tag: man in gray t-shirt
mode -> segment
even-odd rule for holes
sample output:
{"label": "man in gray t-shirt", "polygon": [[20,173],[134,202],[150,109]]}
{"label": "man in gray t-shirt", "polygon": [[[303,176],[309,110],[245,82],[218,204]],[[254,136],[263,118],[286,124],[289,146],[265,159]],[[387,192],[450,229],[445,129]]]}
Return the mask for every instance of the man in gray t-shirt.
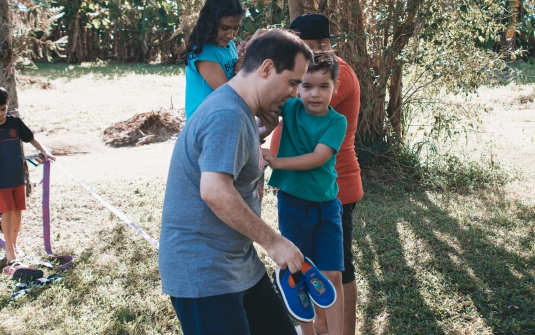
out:
{"label": "man in gray t-shirt", "polygon": [[[295,97],[298,84],[302,81],[312,54],[306,45],[296,36],[280,30],[274,30],[255,40],[248,48],[242,69],[234,78],[207,97],[187,123],[177,140],[171,161],[163,209],[159,256],[159,265],[163,292],[170,295],[184,334],[230,334],[234,335],[261,334],[295,334],[295,330],[253,246],[253,241],[262,246],[277,265],[293,272],[299,271],[304,257],[295,246],[260,219],[260,211],[264,165],[260,149],[260,139],[268,135],[277,124],[278,108],[288,97]],[[263,126],[260,133],[254,116],[259,118]]]}

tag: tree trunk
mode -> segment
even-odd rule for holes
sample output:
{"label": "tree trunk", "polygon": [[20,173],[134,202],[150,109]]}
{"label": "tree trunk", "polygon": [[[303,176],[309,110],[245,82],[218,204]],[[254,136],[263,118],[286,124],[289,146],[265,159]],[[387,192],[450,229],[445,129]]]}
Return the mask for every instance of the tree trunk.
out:
{"label": "tree trunk", "polygon": [[[86,53],[86,47],[84,42],[85,38],[84,30],[81,24],[81,18],[79,14],[77,14],[75,20],[69,23],[68,28],[68,35],[67,58],[67,62],[72,64],[75,63],[80,63],[87,60]],[[78,8],[75,9],[78,11]]]}
{"label": "tree trunk", "polygon": [[298,16],[306,13],[313,12],[317,11],[317,5],[315,0],[289,0],[288,3],[290,18],[291,21],[297,17]]}
{"label": "tree trunk", "polygon": [[506,34],[506,49],[511,52],[516,50],[515,37],[516,32],[517,28],[517,22],[522,4],[522,0],[509,0],[509,7],[511,12],[508,20],[508,24]]}
{"label": "tree trunk", "polygon": [[[7,0],[0,0],[0,80],[0,86],[5,88],[9,95],[8,99],[9,103],[8,111],[18,109],[18,98],[16,86],[16,75],[15,66],[16,56],[13,51],[11,38],[12,26]],[[25,159],[23,161],[23,166],[25,177],[28,182],[26,189],[27,196],[31,191],[28,166]],[[24,156],[23,143],[22,141],[20,142],[22,153]]]}
{"label": "tree trunk", "polygon": [[[399,141],[403,139],[401,116],[402,90],[402,64],[398,62],[397,58],[407,44],[414,31],[415,19],[421,4],[419,0],[408,0],[404,2],[398,2],[382,25],[375,24],[373,15],[366,16],[365,6],[366,2],[362,0],[343,0],[330,2],[332,11],[340,14],[340,21],[335,23],[339,28],[340,32],[345,33],[345,39],[338,47],[341,57],[352,66],[359,79],[361,87],[361,106],[359,127],[355,141],[366,144],[388,137],[390,130],[394,131]],[[388,111],[385,106],[387,91],[390,97]],[[393,128],[389,130],[388,124]],[[382,3],[376,2],[376,6]]]}
{"label": "tree trunk", "polygon": [[403,130],[401,118],[402,102],[402,66],[397,61],[396,67],[392,76],[391,79],[389,94],[389,101],[387,111],[387,115],[395,137],[401,142],[403,142]]}
{"label": "tree trunk", "polygon": [[3,86],[7,91],[9,95],[9,110],[18,109],[18,99],[16,87],[15,73],[15,64],[16,58],[13,52],[11,37],[12,27],[7,0],[0,0],[0,76],[0,86]]}

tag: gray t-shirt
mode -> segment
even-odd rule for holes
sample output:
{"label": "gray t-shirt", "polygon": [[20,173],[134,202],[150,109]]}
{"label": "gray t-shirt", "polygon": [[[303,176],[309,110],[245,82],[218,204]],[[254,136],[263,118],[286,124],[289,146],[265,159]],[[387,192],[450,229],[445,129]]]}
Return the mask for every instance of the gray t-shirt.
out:
{"label": "gray t-shirt", "polygon": [[261,204],[259,185],[263,180],[263,167],[260,163],[259,135],[253,113],[243,99],[229,85],[224,85],[206,98],[186,124],[176,142],[170,166],[163,208],[159,255],[159,266],[163,292],[171,296],[186,298],[196,298],[244,291],[256,284],[267,271],[258,256],[251,240],[230,227],[218,218],[200,197],[200,180],[201,172],[222,172],[233,176],[235,187],[253,211],[259,216]]}

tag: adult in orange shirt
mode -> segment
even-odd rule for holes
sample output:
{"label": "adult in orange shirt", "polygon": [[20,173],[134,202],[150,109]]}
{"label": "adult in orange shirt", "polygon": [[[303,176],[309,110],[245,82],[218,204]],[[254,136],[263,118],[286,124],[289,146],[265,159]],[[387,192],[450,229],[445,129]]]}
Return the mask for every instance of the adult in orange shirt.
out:
{"label": "adult in orange shirt", "polygon": [[[352,213],[356,204],[363,196],[363,191],[360,173],[360,167],[355,152],[354,142],[360,105],[360,87],[359,82],[352,68],[344,61],[338,57],[340,63],[339,86],[338,92],[332,95],[331,106],[339,113],[343,114],[347,120],[347,131],[341,147],[337,154],[335,168],[338,174],[337,181],[339,188],[338,196],[343,206],[342,224],[343,228],[344,250],[344,265],[345,269],[342,273],[342,278],[344,293],[344,335],[354,335],[356,323],[356,308],[357,292],[355,278],[355,269],[353,264],[352,243],[353,232]],[[325,51],[331,49],[330,38],[340,36],[329,34],[329,21],[325,16],[317,14],[304,14],[293,20],[290,27],[314,51]],[[318,334],[328,334],[325,313],[317,308],[317,316],[315,322],[315,328]],[[275,156],[278,151],[282,127],[282,121],[272,135],[270,149]]]}

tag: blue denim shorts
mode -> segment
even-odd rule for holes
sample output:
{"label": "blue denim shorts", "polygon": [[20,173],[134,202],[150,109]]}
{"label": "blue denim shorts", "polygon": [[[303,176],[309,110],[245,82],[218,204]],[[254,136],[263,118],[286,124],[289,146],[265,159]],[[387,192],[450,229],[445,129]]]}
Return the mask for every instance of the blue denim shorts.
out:
{"label": "blue denim shorts", "polygon": [[326,271],[344,271],[343,237],[341,219],[342,211],[342,206],[340,200],[336,198],[333,200],[325,202],[313,202],[295,197],[279,190],[277,195],[278,203],[279,228],[283,236],[287,238],[295,244],[305,256],[311,259],[319,270]]}

